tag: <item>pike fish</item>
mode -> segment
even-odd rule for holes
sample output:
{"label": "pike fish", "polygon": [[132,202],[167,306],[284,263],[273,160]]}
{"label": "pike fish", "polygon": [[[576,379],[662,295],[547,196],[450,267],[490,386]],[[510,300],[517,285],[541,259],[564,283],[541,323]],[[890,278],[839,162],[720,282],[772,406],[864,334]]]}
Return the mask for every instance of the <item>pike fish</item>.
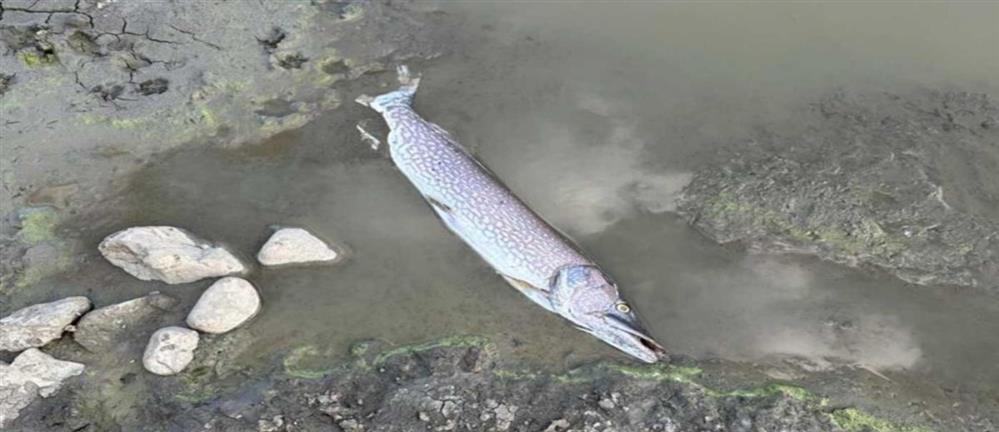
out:
{"label": "pike fish", "polygon": [[[392,161],[423,196],[445,225],[488,263],[512,286],[542,307],[565,318],[581,330],[642,361],[653,363],[667,357],[664,348],[651,337],[641,324],[632,307],[621,297],[616,283],[570,240],[531,209],[500,181],[496,175],[466,150],[443,128],[422,118],[411,106],[419,83],[419,77],[412,76],[404,65],[398,71],[401,86],[396,90],[374,97],[362,95],[356,101],[381,114],[390,129],[387,140]],[[377,144],[377,139],[358,126],[362,133]]]}

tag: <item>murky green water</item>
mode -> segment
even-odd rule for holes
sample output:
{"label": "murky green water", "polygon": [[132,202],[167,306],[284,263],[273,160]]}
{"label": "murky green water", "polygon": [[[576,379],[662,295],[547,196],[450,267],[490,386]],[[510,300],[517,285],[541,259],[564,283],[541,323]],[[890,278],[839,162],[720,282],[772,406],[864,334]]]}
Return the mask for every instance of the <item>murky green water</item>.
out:
{"label": "murky green water", "polygon": [[[998,6],[985,4],[817,3],[813,4],[641,3],[622,5],[554,2],[545,4],[448,4],[442,9],[454,29],[453,51],[419,67],[425,78],[415,105],[422,114],[452,131],[535,209],[571,234],[616,277],[655,335],[676,354],[755,361],[780,356],[798,356],[812,365],[855,364],[882,370],[907,370],[987,391],[999,380],[999,305],[967,291],[909,286],[887,276],[820,263],[807,258],[754,256],[710,243],[665,210],[688,174],[726,147],[737,145],[760,124],[792,124],[798,108],[837,88],[859,90],[959,85],[965,90],[994,92],[999,87]],[[334,267],[256,269],[249,277],[263,294],[264,311],[246,328],[257,340],[239,361],[251,363],[308,343],[342,353],[355,340],[374,338],[400,343],[456,334],[489,335],[524,361],[557,366],[598,358],[625,358],[522,298],[442,226],[386,156],[362,144],[352,126],[358,119],[376,119],[361,106],[345,106],[303,129],[237,150],[188,149],[149,163],[124,194],[121,213],[96,223],[87,235],[93,247],[108,232],[131,225],[166,224],[184,227],[208,239],[226,243],[250,261],[274,224],[299,226],[350,248],[351,259]],[[209,281],[177,287],[136,281],[93,254],[89,261],[94,271],[82,281],[97,304],[122,300],[157,289],[183,297],[190,305]]]}

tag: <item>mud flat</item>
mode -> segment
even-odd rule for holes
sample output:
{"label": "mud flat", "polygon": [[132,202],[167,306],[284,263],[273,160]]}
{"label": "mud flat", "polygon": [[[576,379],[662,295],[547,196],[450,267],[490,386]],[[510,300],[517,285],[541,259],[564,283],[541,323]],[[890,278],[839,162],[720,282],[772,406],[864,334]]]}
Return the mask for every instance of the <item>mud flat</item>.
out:
{"label": "mud flat", "polygon": [[686,188],[679,209],[696,229],[719,243],[738,243],[763,252],[811,254],[838,263],[880,269],[915,285],[960,285],[999,295],[999,109],[990,95],[926,90],[904,95],[838,93],[811,105],[808,120],[796,131],[772,130],[755,138],[727,163],[700,171]]}

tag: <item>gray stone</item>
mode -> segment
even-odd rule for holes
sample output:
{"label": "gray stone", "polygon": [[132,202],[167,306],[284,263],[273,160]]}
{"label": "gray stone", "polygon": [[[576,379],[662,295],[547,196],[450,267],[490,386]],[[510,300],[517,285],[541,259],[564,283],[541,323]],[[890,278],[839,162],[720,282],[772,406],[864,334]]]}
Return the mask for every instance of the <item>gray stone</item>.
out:
{"label": "gray stone", "polygon": [[265,266],[325,262],[334,262],[339,258],[339,254],[322,240],[302,228],[283,228],[276,231],[263,246],[257,256],[259,262]]}
{"label": "gray stone", "polygon": [[99,250],[108,261],[136,277],[143,280],[157,280],[172,284],[193,282],[205,278],[223,276],[242,273],[247,269],[237,258],[225,249],[200,239],[179,228],[167,226],[146,226],[129,228],[110,235],[100,243]]}
{"label": "gray stone", "polygon": [[[30,382],[27,382],[19,385],[7,385],[0,382],[0,428],[9,426],[18,416],[21,410],[31,404],[38,396],[37,386]],[[0,364],[0,375],[6,374],[7,365]]]}
{"label": "gray stone", "polygon": [[153,333],[143,355],[143,365],[148,371],[158,375],[173,375],[179,373],[193,360],[194,352],[198,345],[199,337],[198,332],[185,328],[173,326],[160,329]]}
{"label": "gray stone", "polygon": [[519,407],[515,406],[509,406],[501,403],[494,411],[496,415],[496,429],[500,431],[508,430],[515,419],[516,413]]}
{"label": "gray stone", "polygon": [[260,308],[260,298],[252,284],[244,279],[235,277],[226,277],[215,282],[204,292],[190,312],[186,321],[190,327],[207,333],[224,333],[234,329],[256,315]]}
{"label": "gray stone", "polygon": [[169,310],[176,305],[177,300],[158,292],[153,292],[146,296],[107,306],[91,311],[82,317],[76,326],[76,330],[73,335],[75,341],[89,350],[95,352],[108,348],[118,341],[127,338],[129,333],[149,320]]}
{"label": "gray stone", "polygon": [[69,297],[57,301],[30,306],[19,310],[0,320],[0,351],[20,351],[34,347],[41,347],[53,340],[60,338],[65,329],[78,317],[91,308],[90,301],[85,297]]}
{"label": "gray stone", "polygon": [[0,363],[0,427],[5,427],[18,417],[21,410],[39,397],[48,397],[58,391],[64,380],[82,373],[85,365],[78,363],[58,360],[34,348],[22,352],[10,365]]}

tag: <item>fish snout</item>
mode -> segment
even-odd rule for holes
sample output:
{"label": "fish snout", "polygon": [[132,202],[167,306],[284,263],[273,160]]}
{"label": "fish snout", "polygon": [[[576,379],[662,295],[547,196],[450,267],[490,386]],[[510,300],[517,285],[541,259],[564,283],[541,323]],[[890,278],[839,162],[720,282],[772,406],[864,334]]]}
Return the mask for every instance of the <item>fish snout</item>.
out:
{"label": "fish snout", "polygon": [[613,329],[617,335],[616,339],[620,339],[620,343],[610,343],[616,347],[646,362],[651,363],[662,361],[668,361],[669,357],[665,348],[653,338],[647,329],[633,316],[623,316],[615,314],[609,314],[604,317],[609,327]]}

